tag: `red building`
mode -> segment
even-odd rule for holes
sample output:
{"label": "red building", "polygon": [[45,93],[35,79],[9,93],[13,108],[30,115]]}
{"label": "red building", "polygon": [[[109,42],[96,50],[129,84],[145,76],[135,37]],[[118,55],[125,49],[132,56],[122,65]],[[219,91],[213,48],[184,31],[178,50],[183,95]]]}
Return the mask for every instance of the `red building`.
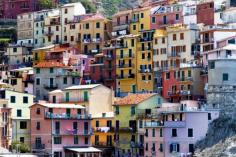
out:
{"label": "red building", "polygon": [[157,29],[165,27],[169,25],[178,24],[183,23],[183,6],[178,4],[174,4],[176,5],[164,6],[157,6],[153,8],[152,9],[150,17],[151,19],[151,25],[150,23],[151,29]]}
{"label": "red building", "polygon": [[115,48],[113,47],[104,47],[103,49],[103,53],[98,54],[94,56],[95,58],[94,62],[91,63],[90,67],[90,73],[91,83],[101,83],[107,87],[115,89],[116,85],[116,69]]}
{"label": "red building", "polygon": [[[3,18],[16,19],[18,14],[29,12],[36,11],[40,10],[39,0],[0,0],[0,18]],[[55,0],[55,3],[58,3],[58,0]]]}
{"label": "red building", "polygon": [[206,25],[214,25],[214,1],[211,2],[203,3],[197,5],[197,12],[196,10],[197,16],[197,23],[202,23]]}

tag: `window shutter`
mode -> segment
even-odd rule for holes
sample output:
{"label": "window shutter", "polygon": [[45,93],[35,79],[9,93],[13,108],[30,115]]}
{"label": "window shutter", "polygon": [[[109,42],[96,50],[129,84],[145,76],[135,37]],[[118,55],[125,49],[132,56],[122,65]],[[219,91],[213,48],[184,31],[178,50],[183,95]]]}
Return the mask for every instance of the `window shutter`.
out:
{"label": "window shutter", "polygon": [[170,144],[170,153],[172,153],[173,149],[173,144]]}
{"label": "window shutter", "polygon": [[179,152],[180,147],[179,146],[181,145],[177,144],[177,152]]}

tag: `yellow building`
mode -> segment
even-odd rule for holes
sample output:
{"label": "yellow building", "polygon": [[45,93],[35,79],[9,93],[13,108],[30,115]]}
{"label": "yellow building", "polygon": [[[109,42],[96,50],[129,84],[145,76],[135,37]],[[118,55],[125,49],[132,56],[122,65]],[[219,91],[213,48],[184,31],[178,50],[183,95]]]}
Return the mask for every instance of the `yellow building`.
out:
{"label": "yellow building", "polygon": [[52,45],[44,47],[40,48],[37,48],[33,50],[33,54],[34,62],[33,63],[34,65],[40,62],[45,60],[46,58],[46,52],[56,47],[54,46],[56,45]]}
{"label": "yellow building", "polygon": [[96,54],[100,52],[101,52],[103,46],[105,41],[111,38],[111,33],[110,35],[111,29],[111,21],[107,19],[102,15],[97,13],[91,16],[86,17],[82,20],[80,21],[81,25],[81,34],[79,35],[81,38],[81,52],[85,53],[86,54]]}
{"label": "yellow building", "polygon": [[133,10],[132,15],[131,21],[130,24],[130,33],[133,34],[139,34],[139,31],[148,30],[150,29],[150,9],[152,8],[148,7],[144,7],[142,8],[137,8]]}
{"label": "yellow building", "polygon": [[137,75],[136,77],[137,69],[137,56],[136,51],[137,53],[137,47],[138,35],[124,35],[126,36],[119,37],[116,41],[120,43],[117,43],[116,56],[116,72],[118,81],[117,82],[117,91],[118,93],[122,92],[120,93],[126,92],[124,93],[131,92],[135,93],[137,90]]}
{"label": "yellow building", "polygon": [[145,91],[149,92],[153,91],[154,87],[153,85],[154,81],[153,64],[153,37],[155,30],[143,30],[145,31],[140,31],[140,39],[138,43],[137,62],[137,70],[138,68],[137,75],[137,90],[140,91]]}
{"label": "yellow building", "polygon": [[92,135],[91,142],[93,146],[103,150],[103,157],[108,157],[112,156],[113,153],[114,155],[114,139],[113,141],[114,133],[114,128],[115,124],[114,119],[114,113],[112,112],[106,112],[102,113],[94,114],[92,118],[93,118],[92,123],[92,127],[94,131],[94,134]]}

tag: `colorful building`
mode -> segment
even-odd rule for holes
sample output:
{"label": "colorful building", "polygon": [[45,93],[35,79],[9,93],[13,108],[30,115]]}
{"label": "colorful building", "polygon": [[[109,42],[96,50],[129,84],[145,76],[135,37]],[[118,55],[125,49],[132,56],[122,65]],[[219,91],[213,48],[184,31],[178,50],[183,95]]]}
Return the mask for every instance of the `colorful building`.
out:
{"label": "colorful building", "polygon": [[8,108],[11,108],[11,118],[12,122],[11,133],[11,141],[16,141],[24,143],[28,146],[30,147],[30,113],[29,106],[33,104],[33,102],[34,96],[31,94],[18,92],[4,89],[0,91],[1,99],[4,99],[8,101],[8,104],[6,104]]}
{"label": "colorful building", "polygon": [[80,21],[82,30],[80,35],[81,37],[81,52],[83,52],[85,54],[90,54],[92,55],[97,54],[101,52],[104,45],[105,41],[111,38],[111,33],[110,35],[111,29],[111,22],[102,15],[98,13],[97,13],[90,16],[86,17]]}
{"label": "colorful building", "polygon": [[88,113],[93,115],[98,113],[109,112],[112,110],[113,98],[113,91],[110,89],[106,87],[101,84],[91,84],[87,85],[77,85],[68,87],[61,90],[60,89],[52,91],[49,94],[49,102],[54,103],[76,103],[86,107],[86,110]]}
{"label": "colorful building", "polygon": [[[204,104],[200,103],[196,101],[182,101],[179,103],[163,103],[160,108],[156,109],[155,113],[152,113],[152,116],[145,120],[144,125],[145,133],[144,142],[144,156],[154,156],[158,157],[171,156],[189,156],[193,155],[196,142],[204,138],[207,132],[209,123],[218,118],[219,116],[219,111],[217,110],[206,109]],[[161,117],[159,118],[153,118],[155,117]]]}
{"label": "colorful building", "polygon": [[102,156],[105,157],[109,157],[114,156],[114,141],[115,129],[114,112],[106,112],[104,113],[100,113],[93,115],[92,116],[92,127],[94,131],[94,133],[91,138],[93,146],[103,151]]}
{"label": "colorful building", "polygon": [[158,107],[162,104],[161,103],[165,101],[162,97],[157,94],[129,94],[129,95],[123,98],[118,99],[114,104],[115,120],[115,125],[116,129],[115,136],[115,155],[120,157],[127,156],[144,155],[143,142],[144,136],[144,132],[138,131],[138,128],[142,128],[143,123],[144,122],[139,120],[139,114],[144,112],[142,111],[150,110],[154,108]]}
{"label": "colorful building", "polygon": [[55,104],[40,102],[35,104],[30,107],[31,118],[31,150],[38,153],[51,154],[58,157],[73,155],[80,156],[86,156],[91,155],[95,157],[100,157],[100,150],[91,147],[90,139],[92,134],[91,121],[91,115],[87,114],[84,107],[80,105],[74,104]]}

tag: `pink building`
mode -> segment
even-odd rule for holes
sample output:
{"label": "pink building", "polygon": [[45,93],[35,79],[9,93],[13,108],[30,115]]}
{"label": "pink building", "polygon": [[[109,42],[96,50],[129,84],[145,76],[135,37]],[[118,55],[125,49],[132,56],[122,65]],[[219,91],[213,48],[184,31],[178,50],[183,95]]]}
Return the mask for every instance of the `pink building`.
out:
{"label": "pink building", "polygon": [[183,23],[183,6],[179,4],[174,4],[176,5],[166,6],[157,6],[151,9],[151,16],[150,14],[151,21],[151,25],[150,23],[151,29],[158,29],[163,28],[169,25]]}
{"label": "pink building", "polygon": [[35,104],[30,107],[31,123],[31,148],[33,152],[41,152],[47,154],[52,154],[56,157],[68,156],[91,157],[99,157],[101,151],[89,146],[91,146],[90,139],[92,134],[91,123],[91,115],[87,114],[84,107],[80,105],[74,104],[55,104],[43,102],[38,102],[40,103]]}
{"label": "pink building", "polygon": [[205,109],[202,103],[195,101],[191,101],[182,101],[179,103],[163,103],[161,108],[157,109],[155,116],[160,116],[159,119],[146,120],[144,123],[145,131],[144,144],[145,156],[165,157],[169,157],[175,155],[180,156],[187,155],[191,155],[194,151],[194,144],[199,140],[205,137],[208,129],[208,124],[214,119],[218,118],[219,114],[218,110],[209,110]]}

